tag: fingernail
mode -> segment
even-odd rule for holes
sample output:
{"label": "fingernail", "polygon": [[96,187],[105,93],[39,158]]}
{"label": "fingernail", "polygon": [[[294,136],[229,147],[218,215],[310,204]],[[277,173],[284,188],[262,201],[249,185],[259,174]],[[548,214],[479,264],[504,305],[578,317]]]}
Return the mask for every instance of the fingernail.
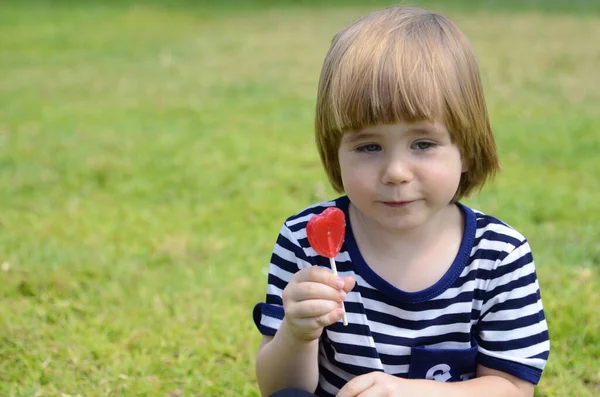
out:
{"label": "fingernail", "polygon": [[343,280],[341,279],[337,279],[336,282],[336,286],[339,288],[343,288],[345,284]]}
{"label": "fingernail", "polygon": [[344,290],[340,290],[340,296],[343,301],[346,298],[347,294]]}

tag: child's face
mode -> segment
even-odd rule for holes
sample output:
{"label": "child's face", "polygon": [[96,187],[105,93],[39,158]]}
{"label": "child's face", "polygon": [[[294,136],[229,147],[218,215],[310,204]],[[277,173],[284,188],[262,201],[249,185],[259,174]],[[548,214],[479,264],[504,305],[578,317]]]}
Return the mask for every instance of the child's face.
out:
{"label": "child's face", "polygon": [[357,132],[349,132],[343,136],[339,150],[339,157],[343,186],[352,203],[367,220],[375,221],[374,225],[392,231],[404,231],[412,229],[425,223],[441,210],[447,208],[458,188],[463,167],[459,148],[452,143],[449,133],[442,124],[422,121],[414,123],[401,123],[390,125],[381,125],[365,128]]}

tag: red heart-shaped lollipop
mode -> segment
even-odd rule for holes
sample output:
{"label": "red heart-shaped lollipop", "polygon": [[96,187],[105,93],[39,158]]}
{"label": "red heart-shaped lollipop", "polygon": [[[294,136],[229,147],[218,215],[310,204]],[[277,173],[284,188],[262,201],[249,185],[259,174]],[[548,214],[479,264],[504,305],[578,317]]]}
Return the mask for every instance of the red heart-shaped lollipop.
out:
{"label": "red heart-shaped lollipop", "polygon": [[307,224],[306,230],[309,243],[312,247],[319,255],[330,258],[334,258],[339,252],[344,241],[345,227],[345,216],[342,210],[335,207],[329,207],[320,214],[311,217]]}

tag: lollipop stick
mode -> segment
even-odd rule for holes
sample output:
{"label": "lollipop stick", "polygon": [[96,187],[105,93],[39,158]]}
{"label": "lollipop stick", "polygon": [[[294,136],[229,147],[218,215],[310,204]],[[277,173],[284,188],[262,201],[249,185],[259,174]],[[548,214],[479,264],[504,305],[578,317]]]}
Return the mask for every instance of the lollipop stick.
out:
{"label": "lollipop stick", "polygon": [[[335,262],[334,258],[329,258],[332,271],[335,276],[338,276],[337,268]],[[348,322],[345,309],[344,303],[342,301],[343,317],[343,325],[346,326],[348,325]]]}

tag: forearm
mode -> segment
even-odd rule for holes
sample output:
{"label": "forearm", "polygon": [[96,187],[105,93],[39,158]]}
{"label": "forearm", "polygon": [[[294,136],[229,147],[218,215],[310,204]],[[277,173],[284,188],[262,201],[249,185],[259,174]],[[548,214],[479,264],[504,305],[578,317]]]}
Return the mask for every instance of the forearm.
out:
{"label": "forearm", "polygon": [[477,396],[494,397],[529,397],[533,396],[533,387],[531,387],[531,392],[522,389],[509,380],[496,375],[489,375],[480,377],[465,381],[448,383],[428,380],[418,380],[415,382],[428,382],[426,389],[432,392],[423,395],[432,396],[457,397],[473,397]]}
{"label": "forearm", "polygon": [[283,388],[296,387],[312,392],[316,389],[318,381],[318,340],[310,342],[298,342],[290,333],[284,321],[273,339],[261,348],[257,356],[256,371],[259,387],[263,396],[267,396]]}

